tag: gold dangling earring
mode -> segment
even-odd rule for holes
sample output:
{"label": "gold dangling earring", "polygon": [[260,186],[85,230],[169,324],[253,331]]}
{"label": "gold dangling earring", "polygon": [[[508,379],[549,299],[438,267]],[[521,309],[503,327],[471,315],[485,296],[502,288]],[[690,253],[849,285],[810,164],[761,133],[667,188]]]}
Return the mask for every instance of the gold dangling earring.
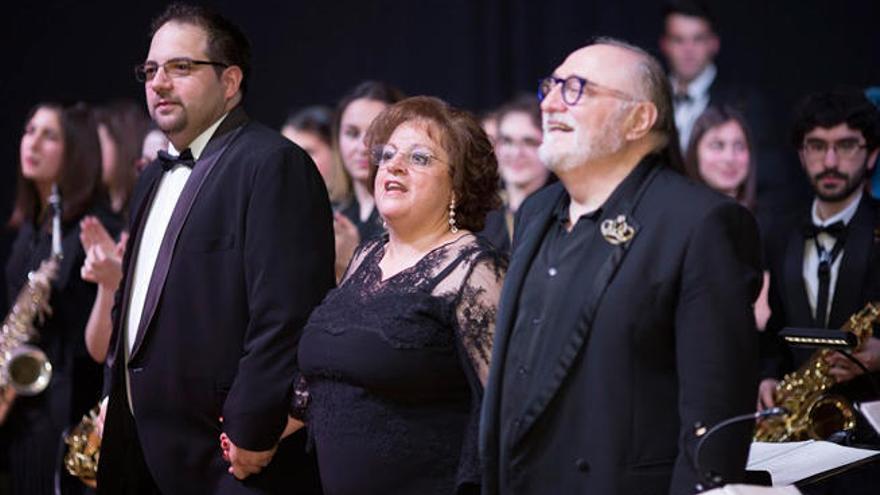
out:
{"label": "gold dangling earring", "polygon": [[448,221],[450,228],[450,232],[454,234],[458,232],[459,230],[456,224],[455,215],[456,215],[455,210],[455,201],[452,197],[449,207],[449,217]]}

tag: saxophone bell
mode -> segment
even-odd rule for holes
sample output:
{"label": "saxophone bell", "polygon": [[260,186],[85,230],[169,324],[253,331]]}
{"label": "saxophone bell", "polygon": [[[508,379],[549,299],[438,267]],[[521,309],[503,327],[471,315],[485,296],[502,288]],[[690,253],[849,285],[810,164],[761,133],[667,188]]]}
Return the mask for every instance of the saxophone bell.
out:
{"label": "saxophone bell", "polygon": [[52,373],[52,365],[42,350],[34,346],[24,344],[17,347],[10,353],[2,370],[4,383],[14,388],[18,395],[29,396],[37,395],[46,389],[51,379]]}
{"label": "saxophone bell", "polygon": [[811,438],[816,439],[828,439],[832,434],[842,431],[853,431],[856,425],[856,415],[849,401],[841,396],[828,394],[816,399],[809,407],[807,414],[809,421],[808,431]]}

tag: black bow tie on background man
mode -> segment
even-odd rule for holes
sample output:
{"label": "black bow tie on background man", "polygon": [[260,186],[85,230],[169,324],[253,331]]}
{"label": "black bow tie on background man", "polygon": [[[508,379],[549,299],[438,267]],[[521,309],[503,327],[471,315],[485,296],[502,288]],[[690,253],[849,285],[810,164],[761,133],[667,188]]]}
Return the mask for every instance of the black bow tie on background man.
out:
{"label": "black bow tie on background man", "polygon": [[158,150],[158,155],[163,171],[168,171],[173,169],[178,164],[191,168],[195,165],[195,160],[190,149],[186,149],[179,154],[181,155],[175,156],[163,150]]}
{"label": "black bow tie on background man", "polygon": [[[821,328],[826,328],[829,300],[831,267],[842,251],[846,235],[846,224],[841,220],[825,226],[817,226],[811,223],[805,226],[805,237],[813,239],[819,261],[817,272],[818,290],[815,312],[815,325]],[[833,237],[835,241],[831,250],[826,249],[818,240],[819,233],[825,233]]]}
{"label": "black bow tie on background man", "polygon": [[804,234],[806,238],[815,238],[821,233],[825,233],[837,239],[842,238],[846,232],[847,225],[842,221],[838,221],[831,224],[823,226],[816,226],[811,222],[804,226]]}

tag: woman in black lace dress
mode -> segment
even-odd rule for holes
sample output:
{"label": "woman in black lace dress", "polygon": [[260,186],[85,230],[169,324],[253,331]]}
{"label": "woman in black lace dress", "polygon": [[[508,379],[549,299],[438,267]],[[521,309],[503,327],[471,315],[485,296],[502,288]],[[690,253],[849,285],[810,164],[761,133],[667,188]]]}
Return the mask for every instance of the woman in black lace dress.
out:
{"label": "woman in black lace dress", "polygon": [[486,213],[500,204],[496,191],[498,180],[496,161],[489,140],[474,118],[434,98],[414,97],[390,106],[373,122],[368,135],[376,205],[387,226],[388,235],[361,244],[339,286],[313,313],[300,343],[299,356],[302,375],[297,391],[299,398],[309,395],[304,417],[316,447],[323,485],[326,494],[445,494],[478,492],[480,480],[477,435],[482,388],[488,373],[495,318],[505,264],[488,242],[472,233],[482,229]]}

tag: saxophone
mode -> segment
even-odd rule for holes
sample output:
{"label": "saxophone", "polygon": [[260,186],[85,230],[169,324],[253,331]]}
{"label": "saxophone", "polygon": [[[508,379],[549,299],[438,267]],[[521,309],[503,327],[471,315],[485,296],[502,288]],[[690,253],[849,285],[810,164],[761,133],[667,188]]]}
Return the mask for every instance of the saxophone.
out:
{"label": "saxophone", "polygon": [[100,408],[100,403],[83,416],[82,420],[63,438],[68,450],[64,457],[64,466],[71,475],[80,479],[83,483],[91,488],[96,489],[97,485],[97,474],[102,438],[97,426]]}
{"label": "saxophone", "polygon": [[[775,403],[791,412],[786,415],[765,418],[757,424],[753,440],[765,442],[784,442],[812,439],[823,440],[838,431],[849,431],[856,427],[856,417],[852,405],[842,396],[828,393],[829,389],[837,383],[829,373],[830,368],[825,358],[835,350],[821,349],[813,354],[810,359],[797,370],[784,376],[777,386],[774,396]],[[874,303],[868,303],[863,309],[851,316],[842,329],[855,335],[858,342],[856,349],[860,349],[872,335],[874,325],[880,316],[880,308]]]}
{"label": "saxophone", "polygon": [[49,201],[50,206],[53,210],[52,253],[48,259],[43,261],[38,269],[29,273],[27,281],[0,329],[0,387],[13,387],[18,395],[29,396],[39,394],[48,386],[52,375],[52,366],[42,350],[27,343],[37,337],[35,324],[42,323],[47,316],[51,315],[50,299],[52,282],[56,277],[62,256],[61,241],[61,201],[57,185],[53,185]]}

